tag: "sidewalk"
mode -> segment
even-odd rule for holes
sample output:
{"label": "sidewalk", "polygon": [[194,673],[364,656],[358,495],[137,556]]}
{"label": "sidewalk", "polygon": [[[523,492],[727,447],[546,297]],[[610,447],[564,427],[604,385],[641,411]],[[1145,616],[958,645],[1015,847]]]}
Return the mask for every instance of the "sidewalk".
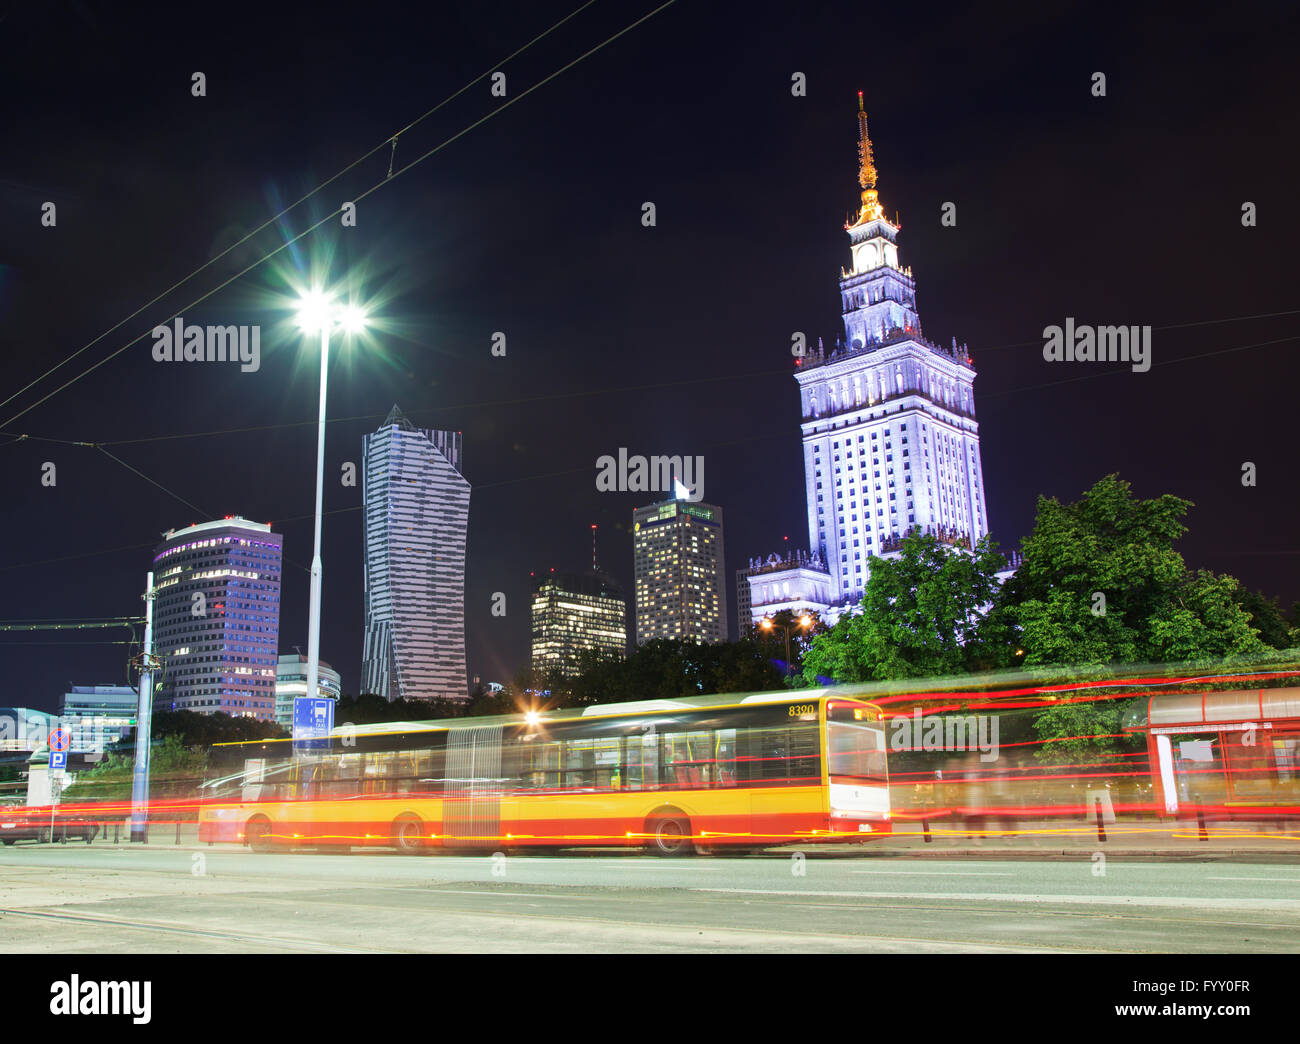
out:
{"label": "sidewalk", "polygon": [[929,823],[930,841],[925,840],[925,828],[921,822],[895,822],[893,834],[864,846],[827,846],[827,850],[845,851],[854,849],[872,857],[927,858],[1024,859],[1063,858],[1088,859],[1098,852],[1108,857],[1178,860],[1247,858],[1300,863],[1300,822],[1207,822],[1203,836],[1197,820],[1123,820],[1103,825],[1104,840],[1100,839],[1096,823],[1079,820],[1041,820],[982,825],[935,819]]}

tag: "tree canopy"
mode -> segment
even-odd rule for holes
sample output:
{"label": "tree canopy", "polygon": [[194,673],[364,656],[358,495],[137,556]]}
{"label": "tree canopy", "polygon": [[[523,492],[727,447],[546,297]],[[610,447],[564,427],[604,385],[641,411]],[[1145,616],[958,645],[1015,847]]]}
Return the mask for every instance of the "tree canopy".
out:
{"label": "tree canopy", "polygon": [[814,686],[822,679],[849,682],[949,675],[990,668],[1009,661],[1010,638],[1004,618],[993,611],[998,589],[997,573],[1007,565],[988,537],[981,540],[971,552],[941,543],[934,535],[913,532],[902,540],[900,556],[888,558],[869,557],[869,574],[860,613],[843,615],[832,630],[816,638],[803,659],[803,681]]}
{"label": "tree canopy", "polygon": [[1112,474],[1098,481],[1077,503],[1062,504],[1054,498],[1039,497],[1034,531],[1022,542],[1023,562],[1001,594],[1000,602],[1017,629],[1025,666],[1204,661],[1259,654],[1265,648],[1237,599],[1238,583],[1234,578],[1188,568],[1173,545],[1186,530],[1183,519],[1193,504],[1170,494],[1144,501],[1134,497],[1129,484]]}

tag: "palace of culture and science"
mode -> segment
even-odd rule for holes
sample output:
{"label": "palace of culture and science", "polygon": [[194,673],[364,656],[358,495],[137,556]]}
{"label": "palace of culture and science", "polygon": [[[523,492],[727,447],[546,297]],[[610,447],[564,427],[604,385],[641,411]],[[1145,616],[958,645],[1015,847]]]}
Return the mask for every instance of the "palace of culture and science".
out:
{"label": "palace of culture and science", "polygon": [[860,209],[847,225],[852,267],[841,270],[839,283],[845,334],[832,350],[819,345],[795,361],[801,404],[801,424],[810,552],[753,561],[738,577],[742,605],[748,601],[753,622],[782,609],[817,611],[829,623],[860,603],[866,583],[868,557],[895,554],[903,536],[917,528],[953,545],[969,548],[989,531],[972,385],[976,374],[966,346],[943,347],[923,337],[911,269],[900,265],[898,246],[899,224],[887,218],[877,190],[877,175],[862,97],[858,94]]}

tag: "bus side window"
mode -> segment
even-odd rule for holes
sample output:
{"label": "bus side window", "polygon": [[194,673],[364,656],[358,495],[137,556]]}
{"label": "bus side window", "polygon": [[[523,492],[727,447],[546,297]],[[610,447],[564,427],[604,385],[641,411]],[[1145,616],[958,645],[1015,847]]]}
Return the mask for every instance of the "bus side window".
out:
{"label": "bus side window", "polygon": [[736,736],[736,729],[722,729],[715,733],[715,751],[716,785],[722,787],[733,787],[737,785]]}

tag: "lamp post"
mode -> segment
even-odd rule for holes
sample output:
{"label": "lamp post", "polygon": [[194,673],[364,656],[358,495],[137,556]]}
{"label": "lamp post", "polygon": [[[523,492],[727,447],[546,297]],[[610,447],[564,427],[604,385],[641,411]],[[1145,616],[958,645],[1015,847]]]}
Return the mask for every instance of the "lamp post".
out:
{"label": "lamp post", "polygon": [[328,296],[317,290],[303,295],[298,310],[298,324],[307,333],[320,331],[320,373],[313,557],[310,573],[310,594],[307,677],[306,684],[308,699],[319,696],[319,641],[322,569],[321,546],[329,334],[336,324],[347,332],[357,332],[365,326],[365,312],[355,307],[341,308],[332,304]]}
{"label": "lamp post", "polygon": [[[785,671],[787,678],[790,674],[791,660],[790,625],[778,625],[769,617],[764,617],[759,624],[766,631],[779,630],[784,634],[786,655],[785,661],[786,665]],[[813,619],[810,614],[804,613],[799,617],[798,624],[801,630],[805,632],[813,625]]]}

